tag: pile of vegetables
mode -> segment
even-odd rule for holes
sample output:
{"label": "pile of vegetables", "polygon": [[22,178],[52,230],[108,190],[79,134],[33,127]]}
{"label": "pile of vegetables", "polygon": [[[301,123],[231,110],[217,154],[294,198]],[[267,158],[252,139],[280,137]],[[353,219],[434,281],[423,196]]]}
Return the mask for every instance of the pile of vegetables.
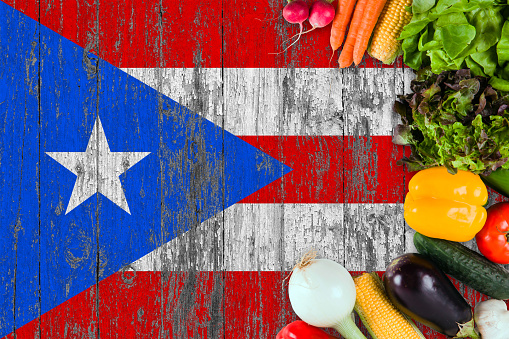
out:
{"label": "pile of vegetables", "polygon": [[[300,25],[300,30],[296,38],[283,52],[295,44],[300,39],[301,35],[326,26],[332,22],[330,37],[330,43],[332,50],[331,60],[337,50],[344,44],[339,57],[339,64],[341,68],[348,67],[353,63],[359,66],[366,51],[379,60],[388,64],[393,63],[396,57],[401,54],[401,41],[397,40],[402,29],[412,18],[412,13],[406,9],[411,4],[411,0],[339,0],[335,10],[331,4],[334,0],[315,0],[311,5],[305,0],[288,0],[288,4],[283,9],[283,16],[287,22]],[[311,25],[311,30],[303,32],[303,24],[307,19]],[[347,29],[348,33],[345,41]]]}
{"label": "pile of vegetables", "polygon": [[[335,328],[345,339],[366,339],[351,319],[354,310],[374,339],[425,338],[413,321],[419,322],[449,337],[481,339],[509,339],[509,312],[504,300],[509,299],[509,272],[498,264],[509,264],[509,202],[499,203],[487,208],[488,192],[486,184],[509,198],[509,0],[414,0],[412,5],[411,0],[339,0],[334,16],[327,0],[318,0],[306,11],[307,2],[300,0],[291,0],[284,10],[292,6],[300,10],[298,17],[285,15],[287,21],[301,24],[300,37],[303,22],[314,15],[325,20],[312,24],[312,30],[332,23],[330,42],[333,52],[340,49],[339,66],[344,67],[360,63],[365,52],[386,63],[392,63],[400,53],[404,52],[404,63],[418,71],[411,85],[412,93],[399,96],[393,108],[403,120],[394,131],[393,143],[410,146],[411,154],[397,162],[406,165],[410,171],[418,171],[410,181],[404,205],[404,219],[416,232],[413,240],[418,253],[406,253],[394,259],[388,266],[382,280],[375,272],[353,277],[339,263],[307,255],[294,269],[288,285],[288,291],[293,310],[302,319],[281,329],[277,339],[329,339],[336,338],[319,329],[325,327]],[[492,299],[476,303],[474,311],[452,283],[448,275]],[[480,253],[473,251],[460,243],[475,239]],[[315,14],[326,10],[327,15]]]}
{"label": "pile of vegetables", "polygon": [[444,71],[457,70],[464,68],[469,68],[473,76],[485,76],[490,77],[489,84],[495,89],[509,91],[509,11],[507,0],[414,0],[412,7],[413,15],[411,22],[404,28],[400,36],[403,41],[404,63],[416,70],[424,66],[430,66],[433,73],[439,74]]}
{"label": "pile of vegetables", "polygon": [[[288,293],[292,307],[301,320],[288,325],[279,332],[277,339],[331,339],[336,338],[319,329],[325,327],[335,328],[345,339],[366,339],[352,320],[352,312],[355,311],[373,339],[426,339],[413,321],[418,322],[438,332],[454,338],[493,339],[507,339],[509,335],[509,312],[504,301],[509,299],[509,271],[496,263],[509,264],[509,202],[494,204],[487,211],[484,207],[488,199],[488,190],[479,175],[458,169],[456,174],[449,173],[446,167],[441,166],[424,169],[413,176],[409,183],[409,189],[404,206],[406,223],[416,230],[413,241],[418,253],[406,253],[394,259],[387,267],[382,281],[377,273],[365,273],[353,278],[343,266],[328,259],[316,259],[313,253],[306,255],[294,269],[288,284]],[[449,279],[448,275],[492,299],[476,303],[474,313],[472,308]],[[483,256],[460,243],[475,238]]]}
{"label": "pile of vegetables", "polygon": [[298,41],[302,33],[304,21],[308,19],[312,27],[308,32],[327,26],[332,22],[330,37],[330,43],[333,53],[344,45],[339,56],[339,64],[341,68],[360,63],[366,50],[373,57],[387,64],[392,63],[403,51],[405,64],[416,70],[428,66],[436,74],[446,71],[469,68],[474,76],[486,76],[493,88],[503,91],[509,91],[509,15],[508,0],[339,0],[335,10],[331,4],[333,0],[316,0],[309,6],[308,0],[288,0],[288,4],[283,11],[284,18],[291,23],[298,23],[301,28],[297,39],[289,47]]}
{"label": "pile of vegetables", "polygon": [[[441,333],[454,338],[490,339],[507,338],[509,331],[509,312],[503,299],[509,299],[509,272],[458,243],[432,238],[416,233],[413,241],[420,254],[408,253],[395,258],[388,266],[382,280],[377,273],[365,273],[353,278],[345,268],[336,262],[307,255],[294,269],[288,283],[288,293],[293,310],[301,319],[282,328],[275,339],[330,339],[337,338],[319,329],[326,327],[334,328],[346,339],[367,339],[352,320],[352,311],[356,312],[373,339],[426,339],[413,321],[417,321]],[[474,311],[445,274],[453,276],[468,285],[493,298],[476,304]]]}

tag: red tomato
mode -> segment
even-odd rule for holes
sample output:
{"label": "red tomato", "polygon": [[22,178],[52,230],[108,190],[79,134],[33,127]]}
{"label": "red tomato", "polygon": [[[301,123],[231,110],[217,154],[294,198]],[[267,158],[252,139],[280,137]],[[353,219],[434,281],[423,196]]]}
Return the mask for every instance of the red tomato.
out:
{"label": "red tomato", "polygon": [[487,258],[493,262],[501,264],[509,264],[509,202],[504,202],[502,203],[498,203],[487,209],[487,219],[483,228],[476,236],[477,245],[481,253]]}

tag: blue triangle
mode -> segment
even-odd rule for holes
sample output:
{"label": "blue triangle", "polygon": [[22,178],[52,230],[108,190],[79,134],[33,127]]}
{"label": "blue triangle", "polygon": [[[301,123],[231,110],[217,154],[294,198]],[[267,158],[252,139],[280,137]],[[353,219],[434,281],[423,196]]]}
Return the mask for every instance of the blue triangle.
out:
{"label": "blue triangle", "polygon": [[[0,304],[0,338],[79,293],[127,265],[289,172],[290,168],[226,131],[95,56],[0,1],[0,63],[5,66],[0,68],[0,126],[3,132],[0,138]],[[45,152],[85,152],[96,117],[100,117],[111,152],[152,152],[148,156],[119,176],[131,214],[100,194],[95,194],[66,215],[66,210],[77,176],[49,156]]]}

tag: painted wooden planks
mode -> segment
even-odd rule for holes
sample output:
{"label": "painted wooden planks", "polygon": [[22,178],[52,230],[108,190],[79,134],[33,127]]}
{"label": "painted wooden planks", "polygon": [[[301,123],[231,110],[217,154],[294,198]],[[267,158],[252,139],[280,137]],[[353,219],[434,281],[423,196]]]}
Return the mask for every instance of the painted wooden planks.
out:
{"label": "painted wooden planks", "polygon": [[[4,269],[0,270],[0,328],[8,328],[12,330],[29,320],[40,315],[41,309],[39,300],[25,298],[32,294],[40,298],[41,294],[39,286],[40,274],[39,270],[34,270],[28,273],[22,274],[22,268],[33,261],[40,261],[41,251],[39,239],[40,227],[39,219],[40,213],[40,168],[32,164],[27,158],[33,157],[37,160],[40,156],[40,129],[38,116],[40,99],[39,82],[40,61],[39,52],[39,29],[31,24],[31,19],[27,18],[17,21],[10,17],[9,12],[0,8],[0,19],[8,29],[0,31],[0,40],[4,43],[0,47],[0,60],[4,66],[0,71],[0,114],[2,118],[0,124],[0,188],[3,193],[0,197],[0,237],[4,240],[0,241],[0,266]],[[8,31],[23,31],[27,34],[20,36],[10,35]],[[15,70],[20,76],[14,76],[9,70]],[[26,289],[16,289],[17,285],[26,287]],[[30,313],[19,311],[28,308]]]}
{"label": "painted wooden planks", "polygon": [[[99,281],[99,256],[97,206],[96,196],[84,204],[83,213],[71,215],[64,219],[70,194],[65,187],[73,187],[76,179],[74,175],[51,158],[46,152],[84,151],[89,139],[97,113],[98,95],[98,72],[99,60],[91,54],[85,53],[79,48],[65,49],[66,38],[55,39],[45,34],[41,34],[40,58],[42,65],[40,74],[41,88],[41,104],[39,114],[41,127],[41,200],[42,212],[40,216],[41,228],[40,238],[41,248],[40,270],[41,310],[45,313],[64,300],[63,296],[73,295],[81,291],[75,287],[83,281],[93,285]],[[97,336],[97,296],[97,290],[92,288],[82,302],[85,317],[80,321],[72,323],[68,320],[74,309],[65,304],[58,316],[59,323],[71,333],[78,333],[82,332]],[[61,329],[57,326],[48,326],[47,318],[39,317],[39,330],[32,336],[54,337],[59,335]],[[95,5],[83,2],[77,12],[83,16],[84,12],[94,14]],[[95,35],[90,35],[86,43],[87,50],[95,49]],[[69,149],[67,145],[82,144],[84,149]],[[73,67],[78,59],[80,67]]]}
{"label": "painted wooden planks", "polygon": [[[291,308],[285,286],[281,282],[288,276],[289,272],[246,271],[216,272],[205,271],[199,272],[176,271],[169,273],[173,276],[160,286],[161,272],[137,271],[135,272],[118,272],[101,282],[102,297],[98,305],[100,317],[96,320],[85,303],[92,295],[91,291],[86,291],[70,300],[72,308],[66,320],[54,315],[63,313],[59,307],[42,316],[44,326],[40,327],[43,337],[51,333],[72,338],[84,336],[94,337],[94,332],[82,326],[88,323],[97,323],[98,328],[102,329],[101,336],[112,338],[231,338],[247,336],[265,339],[274,338],[274,334],[285,324],[297,319]],[[19,331],[18,338],[30,337],[38,324],[34,321]],[[419,324],[417,325],[427,337],[438,339],[447,338]],[[463,294],[466,298],[477,301],[486,300],[484,296],[470,291]],[[368,335],[366,330],[356,319],[363,332]],[[161,300],[161,293],[169,297]],[[352,271],[353,276],[363,271]],[[454,281],[457,288],[461,285]],[[217,293],[224,290],[224,294]]]}
{"label": "painted wooden planks", "polygon": [[[249,2],[233,1],[226,3],[208,0],[204,1],[192,0],[184,4],[175,0],[155,1],[142,1],[132,0],[119,2],[111,1],[99,2],[96,7],[90,0],[68,3],[45,0],[40,5],[41,23],[81,46],[86,46],[96,39],[100,47],[97,51],[100,57],[118,67],[171,67],[254,68],[258,67],[269,68],[328,68],[331,51],[329,44],[329,34],[327,29],[318,30],[303,38],[301,42],[283,54],[273,54],[283,50],[283,41],[298,33],[298,26],[285,23],[281,15],[283,4],[274,0],[269,1],[257,0]],[[9,4],[36,20],[40,9],[37,3],[4,0]],[[391,68],[366,56],[362,66]],[[397,60],[397,66],[401,67],[401,61]],[[335,60],[332,66],[338,66]]]}
{"label": "painted wooden planks", "polygon": [[[223,325],[225,320],[236,320],[232,316],[240,313],[238,308],[223,313],[218,306],[218,300],[226,300],[231,295],[247,303],[227,282],[226,275],[216,274],[211,282],[210,276],[196,271],[201,267],[206,270],[221,270],[254,262],[257,270],[265,266],[275,270],[284,270],[308,244],[317,243],[325,248],[325,253],[341,252],[345,265],[359,265],[359,269],[377,267],[387,261],[401,244],[402,224],[398,218],[400,206],[376,206],[378,194],[369,189],[369,183],[380,177],[381,171],[377,165],[384,159],[371,157],[366,150],[373,135],[391,129],[396,119],[386,113],[390,108],[395,92],[405,84],[404,71],[397,69],[374,69],[352,70],[334,73],[329,70],[255,69],[242,73],[233,68],[215,69],[214,77],[208,78],[208,69],[196,68],[192,70],[172,69],[153,69],[149,80],[153,80],[157,89],[168,88],[191,108],[208,118],[214,118],[225,130],[254,131],[250,133],[235,133],[248,136],[271,135],[295,135],[304,136],[296,147],[306,154],[305,142],[312,144],[314,135],[338,135],[355,136],[347,144],[355,161],[355,168],[365,168],[367,173],[344,170],[353,180],[342,189],[342,194],[350,199],[337,199],[323,211],[311,204],[300,206],[279,201],[266,216],[260,206],[243,204],[227,222],[234,230],[225,228],[225,215],[221,213],[205,227],[198,227],[197,219],[190,222],[193,227],[173,252],[162,254],[157,260],[162,266],[161,289],[155,289],[170,307],[177,307],[176,315],[166,310],[154,313],[158,320],[173,319],[160,333],[184,336],[191,322],[198,321],[201,328],[190,332],[197,337],[221,335],[223,326],[232,331],[236,324]],[[128,43],[130,50],[138,44],[149,43],[140,52],[117,56],[119,63],[136,63],[132,55],[157,59],[154,64],[146,63],[141,66],[166,67],[167,56],[161,34],[168,11],[157,12],[158,6],[146,6],[135,12],[135,3],[129,3],[130,11],[120,7],[111,8],[111,13],[100,5],[95,13],[100,13],[100,23],[87,32],[98,38],[104,28],[105,35],[112,33],[107,25],[117,19],[126,21],[115,40],[100,40],[98,52],[109,49],[104,55],[116,54],[107,41],[118,41],[119,51],[123,50],[122,44]],[[254,297],[245,307],[254,314],[249,333],[266,333],[272,331],[274,324],[262,322],[272,317],[262,317],[264,302]],[[112,303],[109,307],[113,313],[124,311],[124,299],[114,299],[117,291],[98,288],[98,295],[90,294],[95,303]],[[140,13],[145,15],[149,24],[160,28],[157,35],[152,31],[142,32],[144,39],[128,36],[140,30],[139,22],[131,28],[131,19]],[[259,291],[264,290],[263,273],[258,272],[257,276],[243,275],[241,282],[246,285],[253,281]],[[212,317],[194,314],[201,299],[213,306]],[[163,225],[159,238],[155,235],[154,243],[159,246],[171,228],[169,221]],[[230,44],[226,53],[233,63],[242,53]],[[210,63],[200,55],[201,48],[192,48],[193,62]],[[355,243],[353,255],[338,244],[339,239],[348,239],[344,243]],[[101,323],[89,334],[108,333],[108,324]],[[171,272],[174,266],[189,271],[182,279]],[[362,207],[343,204],[356,199],[365,202]],[[102,221],[98,227],[102,234],[107,233],[108,222]],[[57,5],[46,4],[45,15],[51,12]],[[324,214],[344,220],[330,223]],[[362,226],[374,226],[373,233],[363,232]],[[119,289],[129,291],[129,277]],[[288,307],[281,303],[281,313],[291,314]],[[388,193],[399,197],[398,189],[388,188]],[[136,317],[142,322],[146,319],[143,309]],[[139,336],[148,328],[141,326],[135,331]],[[397,234],[392,235],[390,225],[395,222]],[[61,28],[68,20],[66,15],[62,15]],[[179,76],[183,89],[173,82]],[[264,219],[263,228],[252,227]],[[387,236],[396,238],[396,243],[387,242]],[[133,243],[139,234],[133,229],[132,235]],[[196,188],[203,181],[198,177],[194,182]],[[189,7],[180,6],[171,8],[186,11]],[[319,148],[328,146],[328,142],[318,142]],[[359,251],[370,252],[368,257],[360,256]],[[174,24],[170,31],[175,31],[181,24]],[[264,62],[262,56],[256,56],[256,62]],[[159,276],[150,282],[158,286]],[[98,256],[99,273],[103,258]],[[284,147],[278,144],[279,153],[284,153]],[[169,184],[161,178],[161,188]],[[135,122],[141,120],[135,116],[128,118]],[[334,86],[327,92],[327,81]],[[106,314],[91,307],[91,312]],[[156,50],[148,57],[145,53],[149,50]],[[251,61],[237,60],[248,66]],[[404,186],[398,177],[399,189]],[[238,17],[237,13],[230,12],[231,17]],[[126,267],[125,271],[130,275],[131,268]],[[299,243],[294,237],[305,239]],[[105,103],[99,94],[99,103]],[[345,159],[344,151],[339,158]],[[79,247],[70,249],[79,252]]]}

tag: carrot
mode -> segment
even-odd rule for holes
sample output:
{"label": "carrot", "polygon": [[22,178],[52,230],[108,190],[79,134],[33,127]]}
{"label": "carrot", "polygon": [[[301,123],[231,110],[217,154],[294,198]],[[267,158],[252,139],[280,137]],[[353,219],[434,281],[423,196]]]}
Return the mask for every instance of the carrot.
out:
{"label": "carrot", "polygon": [[353,54],[358,32],[359,29],[362,24],[363,20],[363,15],[366,4],[368,0],[358,0],[355,9],[350,25],[348,35],[346,41],[339,58],[339,62],[340,68],[348,67],[352,64],[353,60]]}
{"label": "carrot", "polygon": [[387,0],[368,0],[363,16],[363,25],[359,29],[356,40],[353,53],[353,59],[356,65],[360,63],[366,50],[371,36],[375,26]]}
{"label": "carrot", "polygon": [[330,40],[330,44],[334,53],[343,43],[345,33],[352,16],[356,0],[338,0],[338,3],[335,17],[332,24]]}

